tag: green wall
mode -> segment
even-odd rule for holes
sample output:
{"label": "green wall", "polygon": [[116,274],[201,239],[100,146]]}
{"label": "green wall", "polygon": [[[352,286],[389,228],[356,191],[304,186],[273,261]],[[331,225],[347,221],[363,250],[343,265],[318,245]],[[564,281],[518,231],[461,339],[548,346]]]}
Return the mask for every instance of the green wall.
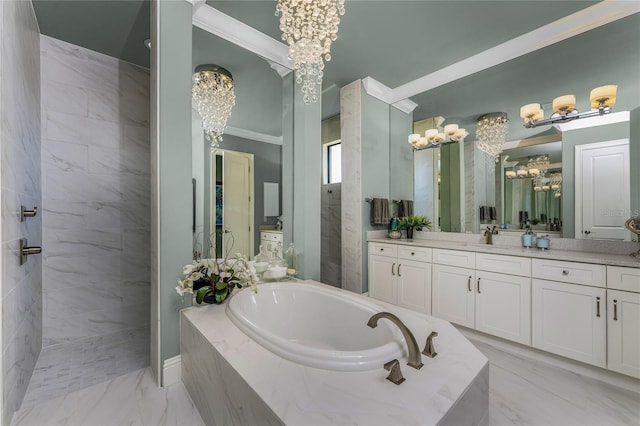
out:
{"label": "green wall", "polygon": [[631,212],[630,216],[640,216],[640,106],[631,111],[630,122],[630,157],[631,189]]}
{"label": "green wall", "polygon": [[407,141],[407,137],[412,131],[412,114],[408,114],[401,111],[394,107],[389,107],[389,113],[390,131],[389,144],[390,198],[396,200],[414,200],[414,184],[413,180],[414,176],[413,165],[413,148]]}
{"label": "green wall", "polygon": [[156,2],[158,27],[157,100],[157,137],[155,141],[155,158],[157,194],[157,229],[151,230],[158,233],[156,244],[158,276],[157,281],[159,302],[159,368],[165,360],[179,354],[179,310],[184,307],[175,290],[176,282],[181,276],[182,267],[191,261],[192,253],[191,208],[184,208],[191,205],[191,163],[192,159],[191,144],[192,139],[191,108],[191,33],[191,22],[192,16],[191,3],[165,0]]}
{"label": "green wall", "polygon": [[[562,137],[562,205],[563,223],[562,234],[564,238],[575,238],[575,147],[580,145],[629,138],[630,134],[630,129],[629,122],[624,122],[567,131],[563,132]],[[634,181],[632,174],[631,187],[631,193],[637,193],[639,183],[637,177],[638,170],[635,170],[636,181]],[[631,161],[631,169],[637,169],[639,163]]]}
{"label": "green wall", "polygon": [[441,172],[440,195],[440,219],[441,231],[446,232],[461,232],[461,226],[462,220],[461,215],[463,208],[461,204],[461,188],[464,188],[461,182],[461,144],[457,143],[451,143],[441,146]]}

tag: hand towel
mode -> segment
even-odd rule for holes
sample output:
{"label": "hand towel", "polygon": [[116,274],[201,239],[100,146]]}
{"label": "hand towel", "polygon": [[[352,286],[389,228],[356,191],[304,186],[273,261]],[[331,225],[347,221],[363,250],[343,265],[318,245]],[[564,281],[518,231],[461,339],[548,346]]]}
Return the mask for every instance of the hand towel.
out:
{"label": "hand towel", "polygon": [[408,217],[413,215],[413,210],[414,202],[411,200],[400,200],[399,207],[399,217]]}
{"label": "hand towel", "polygon": [[489,207],[489,219],[492,220],[497,220],[497,212],[496,207]]}
{"label": "hand towel", "polygon": [[370,203],[371,211],[371,225],[389,225],[389,200],[381,198],[373,198]]}

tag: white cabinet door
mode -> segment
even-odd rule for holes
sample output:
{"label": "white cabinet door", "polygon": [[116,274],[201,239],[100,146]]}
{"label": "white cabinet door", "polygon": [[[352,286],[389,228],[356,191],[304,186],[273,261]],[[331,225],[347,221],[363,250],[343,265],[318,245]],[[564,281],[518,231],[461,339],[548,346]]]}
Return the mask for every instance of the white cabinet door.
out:
{"label": "white cabinet door", "polygon": [[397,295],[397,301],[398,305],[427,314],[431,314],[431,273],[432,265],[424,262],[404,260],[399,260],[397,272],[397,280],[398,284]]}
{"label": "white cabinet door", "polygon": [[580,361],[602,367],[606,367],[606,289],[534,279],[532,283],[532,342],[534,347]]}
{"label": "white cabinet door", "polygon": [[613,290],[609,290],[607,295],[608,301],[608,368],[615,371],[635,377],[640,379],[640,294]]}
{"label": "white cabinet door", "polygon": [[397,282],[396,270],[398,261],[394,258],[376,255],[369,255],[369,296],[386,302],[396,304],[397,302],[397,296],[396,292]]}
{"label": "white cabinet door", "polygon": [[530,278],[526,277],[477,271],[476,275],[475,318],[475,328],[480,331],[503,338],[525,344],[530,346],[530,304],[531,300],[530,291]]}
{"label": "white cabinet door", "polygon": [[432,315],[452,322],[460,325],[472,328],[474,327],[475,306],[473,285],[475,280],[475,270],[435,264],[433,266],[432,289]]}

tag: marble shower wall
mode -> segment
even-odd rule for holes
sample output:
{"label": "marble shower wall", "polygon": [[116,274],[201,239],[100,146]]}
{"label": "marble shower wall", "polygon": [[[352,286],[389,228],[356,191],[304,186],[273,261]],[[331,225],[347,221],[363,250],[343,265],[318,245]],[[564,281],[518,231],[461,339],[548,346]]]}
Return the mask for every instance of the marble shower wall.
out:
{"label": "marble shower wall", "polygon": [[43,362],[39,363],[30,388],[29,400],[37,400],[37,392],[45,393],[58,363],[63,363],[66,380],[57,379],[56,387],[70,391],[149,365],[150,265],[150,212],[149,71],[101,54],[48,37],[41,37],[42,86],[43,250]]}
{"label": "marble shower wall", "polygon": [[20,407],[41,348],[42,324],[42,270],[41,257],[37,255],[30,256],[25,264],[20,267],[18,256],[19,238],[27,238],[30,246],[40,246],[42,239],[41,215],[19,222],[20,205],[41,208],[40,127],[40,76],[39,31],[31,3],[22,1],[1,1],[0,6],[0,167],[1,228],[0,239],[2,257],[1,261],[2,333],[2,373],[4,378],[2,393],[4,410],[1,424],[9,424],[13,414]]}

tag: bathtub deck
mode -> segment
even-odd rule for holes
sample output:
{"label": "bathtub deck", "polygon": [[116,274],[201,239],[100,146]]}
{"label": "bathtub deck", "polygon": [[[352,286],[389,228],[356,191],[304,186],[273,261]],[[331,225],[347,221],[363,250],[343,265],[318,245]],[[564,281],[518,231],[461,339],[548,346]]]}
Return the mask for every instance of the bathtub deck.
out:
{"label": "bathtub deck", "polygon": [[[298,364],[279,357],[252,340],[233,325],[225,313],[225,306],[209,306],[188,308],[181,312],[181,335],[182,379],[206,424],[282,424],[291,425],[358,424],[364,425],[439,424],[481,424],[487,421],[489,395],[488,360],[449,323],[367,298],[366,300],[380,306],[380,310],[395,313],[411,329],[421,348],[431,330],[439,333],[435,341],[438,356],[433,359],[423,357],[424,367],[418,371],[406,365],[406,359],[400,359],[406,381],[399,387],[386,380],[387,373],[381,365],[379,369],[361,372],[342,372],[319,369]],[[304,282],[309,285],[333,288],[320,283]]]}

